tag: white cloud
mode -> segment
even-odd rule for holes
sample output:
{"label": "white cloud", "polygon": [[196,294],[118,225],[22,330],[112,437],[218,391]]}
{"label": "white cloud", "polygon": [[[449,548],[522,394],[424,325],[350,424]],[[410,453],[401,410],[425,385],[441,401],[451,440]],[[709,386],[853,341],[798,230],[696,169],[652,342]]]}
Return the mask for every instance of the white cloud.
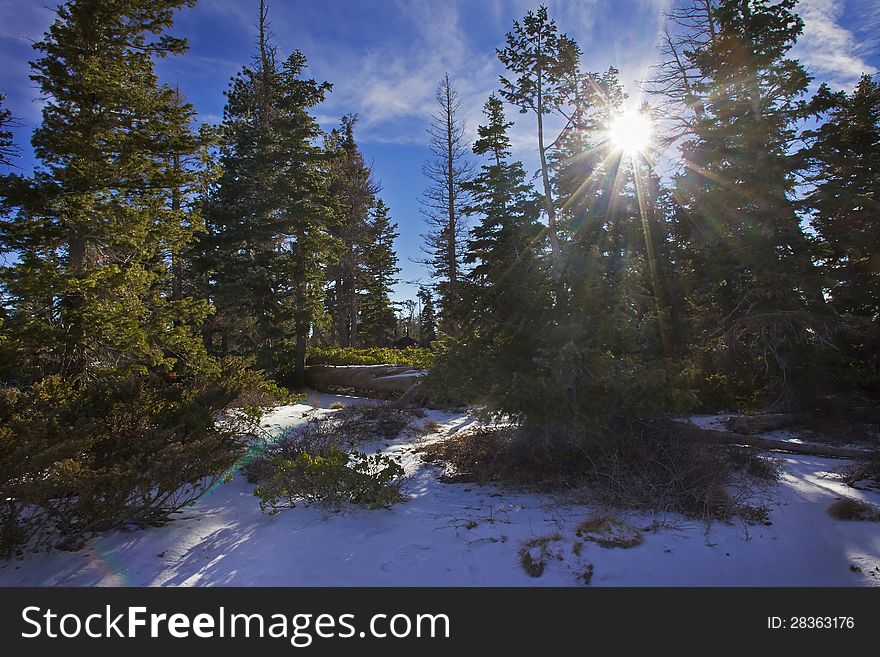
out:
{"label": "white cloud", "polygon": [[878,69],[864,60],[865,44],[859,42],[852,31],[843,26],[840,21],[845,9],[844,3],[835,0],[800,0],[797,10],[805,22],[804,31],[792,54],[803,60],[820,80],[838,87],[849,87],[857,82],[862,73],[875,73]]}
{"label": "white cloud", "polygon": [[328,101],[326,109],[358,113],[360,120],[360,138],[367,141],[424,144],[428,120],[435,107],[434,100],[437,83],[448,71],[454,87],[461,97],[465,121],[473,131],[474,107],[477,115],[487,95],[497,84],[497,61],[493,52],[476,52],[462,28],[458,6],[454,3],[398,0],[396,4],[409,31],[365,52],[354,52],[350,49],[329,52],[315,44],[317,50],[311,54],[314,70],[333,82],[334,90]]}

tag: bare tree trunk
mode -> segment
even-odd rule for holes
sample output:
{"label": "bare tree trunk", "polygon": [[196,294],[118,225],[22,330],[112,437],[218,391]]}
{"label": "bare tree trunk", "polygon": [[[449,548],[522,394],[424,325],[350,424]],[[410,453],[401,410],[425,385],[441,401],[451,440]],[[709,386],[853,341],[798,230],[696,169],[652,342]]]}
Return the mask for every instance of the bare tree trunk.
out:
{"label": "bare tree trunk", "polygon": [[463,184],[471,177],[472,167],[466,159],[469,148],[465,138],[464,125],[456,118],[460,107],[460,100],[447,74],[440,80],[435,97],[437,105],[428,133],[430,137],[429,146],[432,157],[423,167],[424,174],[432,182],[431,187],[423,194],[424,212],[432,231],[425,237],[427,244],[425,251],[430,257],[425,263],[430,265],[435,276],[446,279],[440,287],[444,330],[455,337],[461,332],[456,315],[459,306],[460,276],[458,260],[464,224],[460,219],[464,202]]}
{"label": "bare tree trunk", "polygon": [[[172,283],[172,300],[179,300],[183,298],[183,288],[184,268],[183,257],[179,250],[174,250],[171,255]],[[172,191],[171,202],[171,210],[176,218],[182,207],[182,192],[179,186],[175,185]],[[180,156],[176,153],[171,156],[171,166],[174,173],[175,177],[179,175],[181,167]]]}
{"label": "bare tree trunk", "polygon": [[293,380],[294,386],[298,388],[306,387],[305,361],[309,331],[311,327],[311,323],[307,308],[305,271],[304,234],[300,232],[296,236],[296,242],[293,248],[297,264],[296,269],[297,276],[294,299],[294,315],[296,342],[295,346]]}
{"label": "bare tree trunk", "polygon": [[260,68],[260,93],[261,113],[260,120],[263,128],[268,128],[270,119],[271,107],[269,72],[274,66],[272,49],[268,42],[269,37],[267,29],[267,22],[268,10],[264,0],[260,1],[258,26],[259,34]]}
{"label": "bare tree trunk", "polygon": [[[544,206],[548,219],[548,233],[553,259],[556,266],[560,265],[560,247],[557,229],[556,216],[549,177],[549,170],[546,158],[546,151],[544,141],[543,119],[541,110],[539,108],[538,117],[538,133],[539,151],[544,195],[543,193]],[[540,93],[539,91],[539,107],[541,106]]]}
{"label": "bare tree trunk", "polygon": [[[546,157],[546,150],[544,136],[543,118],[544,112],[543,85],[543,72],[539,65],[537,83],[537,125],[539,152],[544,195],[544,205],[548,220],[548,234],[554,263],[557,267],[560,263],[560,249],[556,221],[556,216],[549,176],[549,169]],[[539,62],[543,54],[540,50],[538,54]]]}
{"label": "bare tree trunk", "polygon": [[350,278],[349,293],[349,313],[350,319],[349,346],[355,349],[358,345],[358,302],[355,276],[353,271]]}
{"label": "bare tree trunk", "polygon": [[[447,240],[447,256],[449,264],[449,286],[451,298],[457,298],[457,290],[458,286],[456,230],[457,230],[455,205],[456,197],[454,166],[454,115],[453,100],[450,92],[448,73],[446,79],[446,129],[447,163],[448,209],[449,230]],[[458,336],[458,323],[453,319],[450,325],[452,336]]]}

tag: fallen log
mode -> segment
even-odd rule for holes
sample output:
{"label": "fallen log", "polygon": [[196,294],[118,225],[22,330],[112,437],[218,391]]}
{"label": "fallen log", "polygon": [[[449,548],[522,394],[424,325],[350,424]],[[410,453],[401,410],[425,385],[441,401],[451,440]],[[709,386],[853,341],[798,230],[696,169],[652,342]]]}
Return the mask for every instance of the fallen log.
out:
{"label": "fallen log", "polygon": [[393,406],[397,408],[402,408],[416,401],[420,391],[421,381],[418,381],[410,386],[397,400],[393,402]]}
{"label": "fallen log", "polygon": [[347,366],[314,365],[305,367],[306,384],[313,386],[351,388],[358,390],[405,393],[424,376],[424,372],[405,366],[383,365]]}
{"label": "fallen log", "polygon": [[854,459],[862,459],[877,456],[877,452],[870,450],[813,443],[798,443],[784,440],[724,431],[705,429],[689,423],[680,421],[667,421],[661,424],[664,429],[687,439],[724,444],[742,445],[776,451],[807,455]]}
{"label": "fallen log", "polygon": [[759,415],[736,416],[727,419],[726,426],[732,431],[741,434],[749,435],[762,433],[779,429],[796,424],[800,417],[794,414],[763,414]]}

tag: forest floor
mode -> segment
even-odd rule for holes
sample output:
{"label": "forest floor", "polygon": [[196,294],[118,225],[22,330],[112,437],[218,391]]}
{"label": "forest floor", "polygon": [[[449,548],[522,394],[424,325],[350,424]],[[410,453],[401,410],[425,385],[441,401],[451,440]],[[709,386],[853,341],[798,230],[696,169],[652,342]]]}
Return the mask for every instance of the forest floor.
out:
{"label": "forest floor", "polygon": [[[423,461],[417,449],[475,424],[470,415],[429,410],[419,422],[431,430],[359,447],[364,452],[379,450],[398,459],[407,473],[402,488],[406,500],[390,509],[330,511],[306,504],[271,515],[262,513],[252,487],[241,474],[204,495],[198,502],[165,526],[129,532],[113,531],[89,540],[80,552],[52,551],[0,563],[0,586],[166,586],[170,585],[367,586],[575,586],[583,584],[613,586],[880,586],[880,523],[835,520],[826,511],[835,500],[846,497],[879,504],[880,491],[848,488],[833,474],[848,462],[840,459],[782,455],[782,478],[767,491],[768,522],[755,525],[693,522],[674,515],[618,514],[606,529],[634,547],[604,547],[577,527],[598,510],[563,496],[510,491],[491,485],[441,482],[442,468]],[[277,430],[298,424],[335,402],[358,403],[357,398],[310,393],[307,405],[285,406],[265,418],[266,427]],[[523,567],[524,553],[542,571],[539,577],[530,576]]]}

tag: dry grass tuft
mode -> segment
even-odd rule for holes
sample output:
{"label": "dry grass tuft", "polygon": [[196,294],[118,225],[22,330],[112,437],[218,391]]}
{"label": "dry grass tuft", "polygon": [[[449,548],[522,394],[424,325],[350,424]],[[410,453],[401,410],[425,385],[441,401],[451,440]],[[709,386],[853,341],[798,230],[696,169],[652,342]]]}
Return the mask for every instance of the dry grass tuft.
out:
{"label": "dry grass tuft", "polygon": [[521,565],[527,574],[536,578],[541,576],[545,570],[548,559],[553,558],[562,558],[557,555],[553,555],[548,548],[552,543],[560,541],[564,538],[558,533],[556,534],[533,538],[525,541],[520,545],[519,556]]}
{"label": "dry grass tuft", "polygon": [[582,581],[584,585],[589,585],[592,579],[594,571],[593,563],[588,563],[582,571],[578,574],[578,578]]}
{"label": "dry grass tuft", "polygon": [[827,510],[828,514],[839,520],[858,521],[869,521],[876,522],[880,521],[880,510],[874,505],[850,498],[842,498],[831,504]]}
{"label": "dry grass tuft", "polygon": [[640,545],[643,541],[643,536],[639,531],[623,521],[613,516],[607,515],[594,515],[579,523],[576,529],[576,535],[586,541],[593,542],[604,548],[630,548]]}

